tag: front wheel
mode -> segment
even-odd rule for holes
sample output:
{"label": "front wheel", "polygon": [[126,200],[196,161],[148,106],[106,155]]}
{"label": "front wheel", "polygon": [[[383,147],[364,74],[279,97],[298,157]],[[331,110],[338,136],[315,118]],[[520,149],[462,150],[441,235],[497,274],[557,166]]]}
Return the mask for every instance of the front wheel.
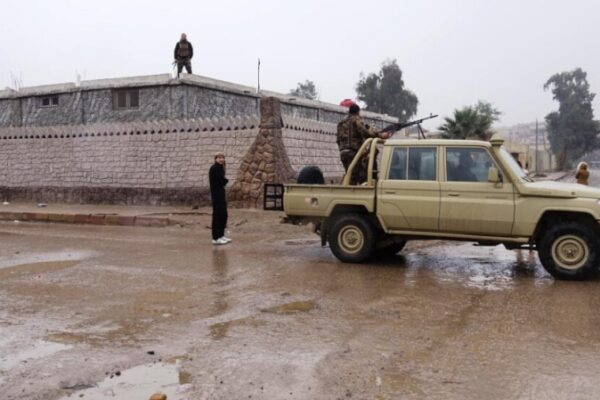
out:
{"label": "front wheel", "polygon": [[554,278],[562,280],[582,280],[590,278],[597,274],[598,270],[600,242],[594,230],[583,222],[563,222],[550,227],[541,239],[538,248],[540,260],[544,267]]}
{"label": "front wheel", "polygon": [[333,223],[329,235],[330,248],[335,256],[341,261],[351,263],[359,263],[366,260],[371,256],[374,245],[374,234],[372,226],[365,216],[357,214],[348,214],[338,217]]}

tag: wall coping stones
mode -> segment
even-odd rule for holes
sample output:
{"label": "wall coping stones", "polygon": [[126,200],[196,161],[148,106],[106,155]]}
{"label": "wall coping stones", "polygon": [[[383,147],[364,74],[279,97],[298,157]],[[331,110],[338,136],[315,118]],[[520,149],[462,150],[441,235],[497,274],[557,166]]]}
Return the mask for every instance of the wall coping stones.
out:
{"label": "wall coping stones", "polygon": [[34,139],[66,136],[75,137],[106,136],[125,135],[139,132],[143,134],[158,134],[182,132],[223,131],[258,129],[259,121],[259,116],[245,115],[247,116],[214,118],[210,119],[203,118],[189,119],[172,119],[141,122],[104,123],[71,125],[37,126],[13,127],[0,127],[0,139]]}

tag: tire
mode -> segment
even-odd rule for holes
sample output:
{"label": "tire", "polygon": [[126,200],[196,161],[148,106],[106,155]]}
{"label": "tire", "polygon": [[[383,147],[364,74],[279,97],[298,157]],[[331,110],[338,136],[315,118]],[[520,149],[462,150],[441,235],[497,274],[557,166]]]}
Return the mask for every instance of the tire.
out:
{"label": "tire", "polygon": [[319,167],[315,166],[304,166],[301,170],[298,176],[297,183],[300,184],[324,184],[325,182],[324,176],[322,172]]}
{"label": "tire", "polygon": [[541,239],[538,248],[538,252],[540,260],[545,269],[556,279],[563,280],[585,280],[597,275],[600,258],[600,242],[594,230],[588,225],[583,222],[561,222],[548,229]]}
{"label": "tire", "polygon": [[376,250],[375,252],[377,256],[386,257],[390,257],[394,256],[401,251],[402,251],[405,246],[407,242],[406,240],[402,240],[401,242],[397,242]]}
{"label": "tire", "polygon": [[348,214],[339,217],[333,221],[329,234],[329,240],[331,251],[340,261],[350,263],[359,263],[368,259],[371,255],[373,251],[375,234],[372,226],[365,216],[357,214]]}

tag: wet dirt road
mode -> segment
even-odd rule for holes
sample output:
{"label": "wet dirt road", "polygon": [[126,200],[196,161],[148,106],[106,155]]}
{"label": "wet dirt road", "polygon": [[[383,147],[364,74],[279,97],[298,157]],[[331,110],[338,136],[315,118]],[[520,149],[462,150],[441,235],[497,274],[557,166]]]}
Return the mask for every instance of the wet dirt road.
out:
{"label": "wet dirt road", "polygon": [[0,391],[3,399],[147,399],[156,391],[167,393],[170,399],[482,399],[596,399],[600,388],[600,282],[559,282],[552,279],[537,262],[537,254],[446,242],[411,242],[401,255],[363,265],[348,265],[338,262],[307,228],[281,225],[276,214],[233,210],[230,226],[234,244],[215,248],[209,242],[208,217],[199,218],[195,226],[161,228],[96,227],[47,224],[0,224]]}

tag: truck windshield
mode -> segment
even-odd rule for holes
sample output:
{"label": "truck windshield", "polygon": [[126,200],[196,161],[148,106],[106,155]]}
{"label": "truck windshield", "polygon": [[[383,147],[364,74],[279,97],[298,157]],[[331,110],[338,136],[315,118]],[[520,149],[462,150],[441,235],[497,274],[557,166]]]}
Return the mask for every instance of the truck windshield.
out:
{"label": "truck windshield", "polygon": [[527,181],[532,181],[526,174],[511,154],[503,147],[502,147],[500,152],[505,162],[505,165],[509,167],[520,179]]}

